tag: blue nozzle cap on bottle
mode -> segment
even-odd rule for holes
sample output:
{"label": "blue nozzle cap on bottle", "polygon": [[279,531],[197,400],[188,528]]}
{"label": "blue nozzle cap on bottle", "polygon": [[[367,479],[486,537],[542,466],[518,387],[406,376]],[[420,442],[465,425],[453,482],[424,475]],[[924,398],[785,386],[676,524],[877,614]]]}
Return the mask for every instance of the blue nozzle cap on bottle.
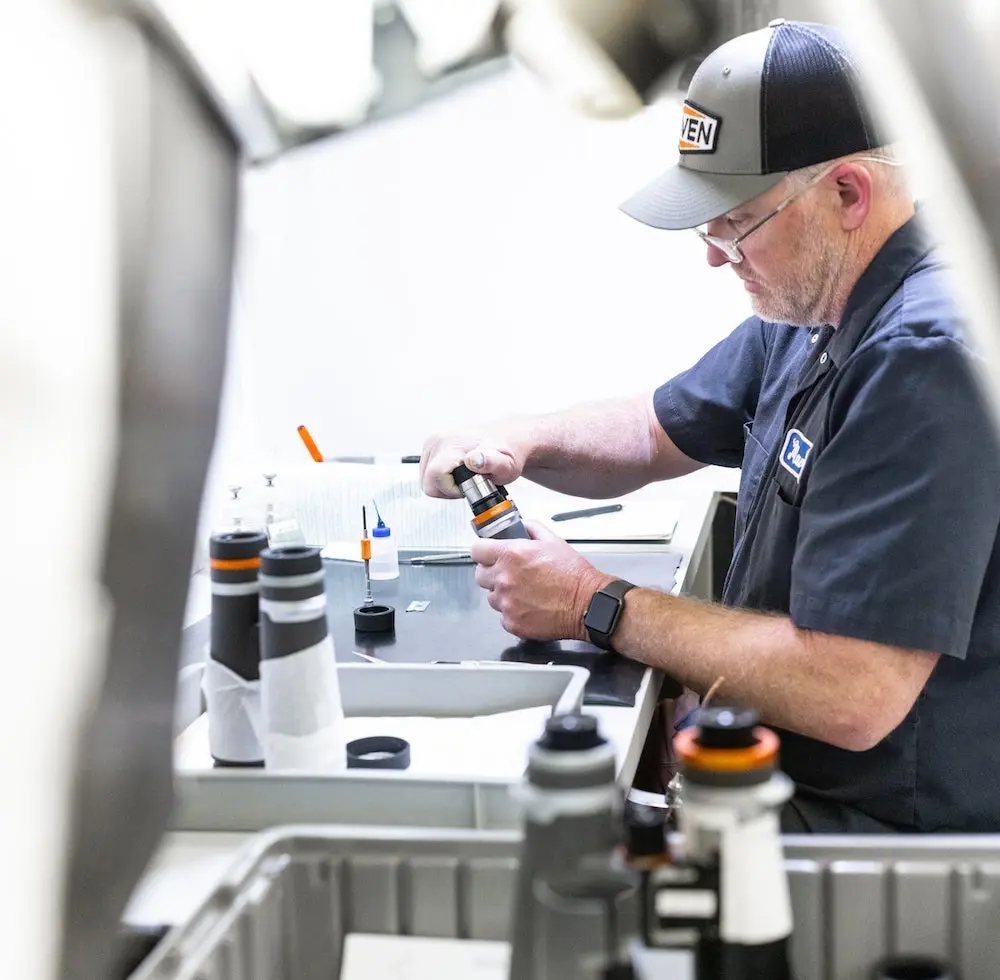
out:
{"label": "blue nozzle cap on bottle", "polygon": [[380,522],[377,526],[372,529],[372,536],[376,538],[388,538],[391,534],[391,529],[382,522]]}

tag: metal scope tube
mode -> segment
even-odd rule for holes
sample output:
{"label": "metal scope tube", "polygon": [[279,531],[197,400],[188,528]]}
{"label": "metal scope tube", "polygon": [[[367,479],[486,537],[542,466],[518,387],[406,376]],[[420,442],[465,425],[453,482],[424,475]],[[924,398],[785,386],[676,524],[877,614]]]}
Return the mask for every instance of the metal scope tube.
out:
{"label": "metal scope tube", "polygon": [[478,537],[503,539],[530,538],[520,514],[504,487],[496,485],[489,477],[475,473],[464,465],[460,465],[452,471],[453,478],[469,504],[473,513],[472,527]]}

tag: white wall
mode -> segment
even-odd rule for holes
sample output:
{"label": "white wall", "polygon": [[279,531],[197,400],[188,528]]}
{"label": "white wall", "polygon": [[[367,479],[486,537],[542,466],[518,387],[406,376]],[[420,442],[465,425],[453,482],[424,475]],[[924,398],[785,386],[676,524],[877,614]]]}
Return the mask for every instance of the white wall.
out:
{"label": "white wall", "polygon": [[247,179],[244,240],[223,417],[210,494],[248,469],[258,475],[263,461],[300,463],[308,459],[294,429],[304,422],[326,455],[418,452],[430,431],[510,411],[548,411],[579,400],[652,388],[689,364],[749,313],[745,297],[731,271],[707,267],[703,247],[690,232],[660,232],[641,226],[616,210],[620,201],[675,160],[680,94],[625,122],[581,120],[556,102],[528,75],[517,68],[413,113],[308,147]]}

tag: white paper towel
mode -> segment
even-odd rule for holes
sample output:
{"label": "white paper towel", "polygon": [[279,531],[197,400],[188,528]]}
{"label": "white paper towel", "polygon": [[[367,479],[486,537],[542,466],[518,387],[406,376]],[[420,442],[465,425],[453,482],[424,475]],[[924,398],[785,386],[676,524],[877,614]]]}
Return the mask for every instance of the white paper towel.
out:
{"label": "white paper towel", "polygon": [[224,665],[209,658],[205,662],[202,684],[209,722],[209,746],[212,757],[233,762],[256,762],[264,757],[261,739],[261,700],[260,681],[245,679]]}
{"label": "white paper towel", "polygon": [[262,738],[266,769],[346,770],[346,743],[344,718],[332,640],[329,636],[319,643],[288,656],[261,660],[261,703],[263,726]]}

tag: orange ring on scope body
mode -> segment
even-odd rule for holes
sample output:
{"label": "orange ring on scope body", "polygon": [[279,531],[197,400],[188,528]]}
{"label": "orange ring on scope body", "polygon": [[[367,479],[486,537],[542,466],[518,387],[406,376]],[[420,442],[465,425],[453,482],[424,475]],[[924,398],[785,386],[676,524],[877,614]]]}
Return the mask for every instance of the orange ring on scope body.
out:
{"label": "orange ring on scope body", "polygon": [[475,516],[473,520],[477,526],[481,526],[494,517],[513,507],[512,502],[508,499],[490,508],[479,515]]}
{"label": "orange ring on scope body", "polygon": [[260,557],[237,559],[228,559],[210,558],[210,568],[217,570],[246,570],[260,568]]}
{"label": "orange ring on scope body", "polygon": [[677,733],[674,738],[674,745],[683,762],[693,768],[705,771],[738,772],[763,768],[775,762],[780,743],[777,735],[765,727],[755,727],[752,731],[758,742],[751,747],[732,749],[706,748],[697,744],[697,725]]}

